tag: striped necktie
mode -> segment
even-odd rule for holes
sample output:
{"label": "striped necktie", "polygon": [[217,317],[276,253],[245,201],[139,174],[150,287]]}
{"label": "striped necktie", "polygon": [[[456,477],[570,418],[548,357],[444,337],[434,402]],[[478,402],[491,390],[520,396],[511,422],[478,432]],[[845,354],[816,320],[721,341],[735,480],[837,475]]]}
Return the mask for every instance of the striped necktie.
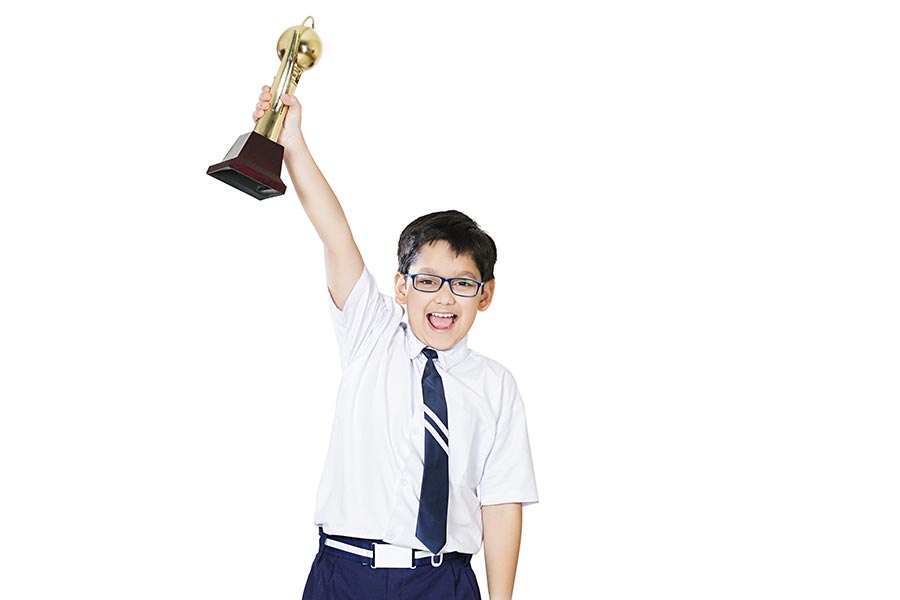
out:
{"label": "striped necktie", "polygon": [[425,429],[425,458],[417,521],[416,536],[432,553],[437,554],[444,546],[446,542],[449,489],[449,438],[447,408],[442,381],[433,362],[437,357],[437,352],[430,348],[425,348],[421,351],[428,359],[422,379]]}

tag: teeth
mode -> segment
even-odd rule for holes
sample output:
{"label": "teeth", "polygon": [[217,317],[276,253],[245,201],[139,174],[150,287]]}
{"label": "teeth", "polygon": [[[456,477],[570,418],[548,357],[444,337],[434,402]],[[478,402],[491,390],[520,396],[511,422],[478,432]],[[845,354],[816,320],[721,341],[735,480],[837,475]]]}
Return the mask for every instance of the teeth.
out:
{"label": "teeth", "polygon": [[457,315],[450,313],[430,313],[434,316],[443,317],[454,317]]}

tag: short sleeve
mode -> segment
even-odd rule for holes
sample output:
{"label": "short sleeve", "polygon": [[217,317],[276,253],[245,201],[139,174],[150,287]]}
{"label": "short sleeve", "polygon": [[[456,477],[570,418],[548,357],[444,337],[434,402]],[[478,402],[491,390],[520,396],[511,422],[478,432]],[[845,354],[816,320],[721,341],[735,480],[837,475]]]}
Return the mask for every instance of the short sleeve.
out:
{"label": "short sleeve", "polygon": [[497,422],[495,439],[487,458],[480,485],[479,497],[482,505],[510,503],[534,504],[538,502],[538,496],[523,401],[512,376],[507,373],[504,378],[501,408]]}
{"label": "short sleeve", "polygon": [[392,297],[379,293],[376,282],[365,266],[362,272],[344,304],[343,310],[339,309],[329,300],[332,322],[337,339],[343,367],[358,357],[368,355],[384,336],[395,330],[399,325],[403,315],[403,309]]}

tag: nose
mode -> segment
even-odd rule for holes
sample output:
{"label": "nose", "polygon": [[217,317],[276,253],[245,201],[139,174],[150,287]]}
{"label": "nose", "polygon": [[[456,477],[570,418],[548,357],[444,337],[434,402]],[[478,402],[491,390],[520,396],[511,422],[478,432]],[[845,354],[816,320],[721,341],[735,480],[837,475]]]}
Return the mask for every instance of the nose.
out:
{"label": "nose", "polygon": [[437,303],[449,305],[455,303],[455,299],[450,289],[450,282],[444,281],[439,289],[435,294],[436,298],[435,299]]}

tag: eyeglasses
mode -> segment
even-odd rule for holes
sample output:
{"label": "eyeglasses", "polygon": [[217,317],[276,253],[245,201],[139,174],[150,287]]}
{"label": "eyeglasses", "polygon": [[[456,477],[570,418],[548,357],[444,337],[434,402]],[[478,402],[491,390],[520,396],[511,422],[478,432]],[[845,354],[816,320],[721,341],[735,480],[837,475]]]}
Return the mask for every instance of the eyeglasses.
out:
{"label": "eyeglasses", "polygon": [[484,282],[466,278],[446,278],[431,274],[414,274],[408,273],[405,275],[411,278],[414,289],[427,293],[435,293],[439,291],[445,282],[447,282],[452,293],[457,296],[464,297],[473,297],[477,295]]}

